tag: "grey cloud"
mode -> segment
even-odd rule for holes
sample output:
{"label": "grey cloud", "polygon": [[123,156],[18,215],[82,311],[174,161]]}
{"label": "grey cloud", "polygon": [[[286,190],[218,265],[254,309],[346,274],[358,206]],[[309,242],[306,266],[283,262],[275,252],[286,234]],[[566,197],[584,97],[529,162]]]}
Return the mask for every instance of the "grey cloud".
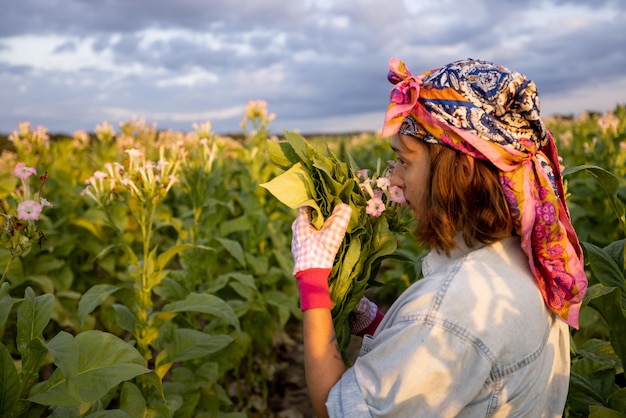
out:
{"label": "grey cloud", "polygon": [[[79,98],[84,95],[92,92],[81,90],[77,96],[75,90],[69,90],[62,84],[49,82],[47,78],[50,74],[45,77],[35,74],[25,80],[0,71],[0,89],[11,96],[12,106],[3,105],[4,110],[0,115],[0,124],[4,133],[16,128],[18,123],[24,121],[29,121],[34,125],[44,125],[51,131],[65,131],[69,125],[79,129],[85,119],[84,114],[89,109],[89,104]],[[76,106],[76,101],[82,101],[82,106]],[[58,97],[64,97],[64,101],[59,101]],[[93,128],[93,126],[86,126],[83,128]]]}
{"label": "grey cloud", "polygon": [[264,39],[259,39],[251,52],[242,55],[233,44],[226,40],[223,47],[216,48],[179,37],[163,40],[152,41],[147,47],[139,47],[143,40],[140,36],[130,34],[124,36],[110,46],[117,63],[124,64],[135,62],[157,68],[163,68],[174,72],[197,66],[216,72],[227,72],[231,69],[244,69],[252,72],[256,70],[273,64],[284,58],[288,51],[270,51]]}
{"label": "grey cloud", "polygon": [[33,71],[32,67],[28,65],[13,65],[0,62],[0,76],[5,75],[27,75]]}
{"label": "grey cloud", "polygon": [[[87,39],[94,53],[113,56],[113,63],[121,68],[140,65],[150,69],[146,74],[121,76],[96,69],[73,72],[51,71],[0,63],[0,105],[11,110],[0,117],[0,131],[24,117],[37,117],[51,128],[93,129],[111,109],[125,109],[131,117],[133,112],[164,115],[159,127],[188,129],[191,122],[175,120],[175,113],[201,114],[227,108],[243,107],[248,100],[264,99],[278,116],[276,127],[293,120],[310,121],[384,111],[391,86],[386,79],[388,58],[401,57],[415,73],[466,57],[489,59],[534,78],[542,93],[557,94],[585,84],[625,78],[626,58],[622,51],[626,38],[625,2],[610,0],[545,0],[484,0],[420,2],[420,9],[407,8],[402,0],[386,1],[362,0],[326,2],[324,8],[316,1],[252,0],[210,1],[188,0],[111,0],[103,3],[84,0],[21,0],[0,11],[0,54],[3,37],[21,34],[61,34],[72,40],[58,46],[56,52],[68,52]],[[573,4],[583,8],[611,7],[608,17],[570,29],[530,25],[529,11],[541,7]],[[194,36],[175,34],[149,42],[140,32],[146,28],[191,30]],[[239,121],[233,117],[211,120],[217,131],[236,131]],[[217,78],[182,82],[200,67]],[[217,43],[206,44],[203,36],[209,34]]]}
{"label": "grey cloud", "polygon": [[175,2],[168,0],[113,0],[105,2],[98,2],[79,0],[48,1],[44,0],[21,0],[4,10],[0,18],[0,36],[28,33],[62,33],[78,35],[88,33],[128,32],[149,27],[178,27],[199,30],[209,29],[214,22],[224,22],[226,30],[233,25],[239,30],[242,24],[255,25],[279,24],[284,21],[294,21],[306,14],[300,2],[285,2],[281,0],[267,0],[263,2],[236,0],[227,2],[217,1],[179,0]]}
{"label": "grey cloud", "polygon": [[626,16],[621,16],[612,21],[602,21],[582,28],[578,28],[575,32],[549,36],[538,33],[534,40],[522,46],[514,62],[515,68],[533,78],[544,93],[553,93],[581,86],[613,81],[626,76],[626,55],[623,51],[626,43]]}
{"label": "grey cloud", "polygon": [[623,1],[619,0],[554,0],[555,4],[559,5],[568,4],[572,4],[581,6],[586,6],[595,8],[607,6],[615,7],[620,8],[624,8],[625,5]]}
{"label": "grey cloud", "polygon": [[[141,52],[139,45],[143,38],[139,35],[131,34],[126,34],[111,44],[111,47],[114,53],[115,52],[117,56],[132,56]],[[140,56],[136,59],[139,61],[143,60],[146,57]]]}
{"label": "grey cloud", "polygon": [[58,53],[68,52],[72,52],[76,51],[77,47],[76,42],[72,41],[68,41],[58,46],[54,49],[53,53],[57,54]]}
{"label": "grey cloud", "polygon": [[113,42],[111,35],[99,34],[101,35],[95,35],[91,47],[95,53],[99,53],[103,51],[112,46]]}

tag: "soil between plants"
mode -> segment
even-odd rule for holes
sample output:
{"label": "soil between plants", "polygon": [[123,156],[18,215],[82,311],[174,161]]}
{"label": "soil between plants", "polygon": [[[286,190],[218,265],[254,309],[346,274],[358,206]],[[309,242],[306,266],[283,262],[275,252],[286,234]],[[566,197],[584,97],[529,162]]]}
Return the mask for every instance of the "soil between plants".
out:
{"label": "soil between plants", "polygon": [[[267,414],[254,415],[254,417],[275,418],[316,418],[315,414],[308,395],[304,367],[304,354],[301,322],[293,321],[288,324],[284,331],[288,337],[278,352],[278,363],[281,369],[276,375],[274,381],[270,384],[268,400],[268,409]],[[360,337],[353,337],[348,350],[348,358],[352,361],[357,356],[360,349],[361,341]]]}

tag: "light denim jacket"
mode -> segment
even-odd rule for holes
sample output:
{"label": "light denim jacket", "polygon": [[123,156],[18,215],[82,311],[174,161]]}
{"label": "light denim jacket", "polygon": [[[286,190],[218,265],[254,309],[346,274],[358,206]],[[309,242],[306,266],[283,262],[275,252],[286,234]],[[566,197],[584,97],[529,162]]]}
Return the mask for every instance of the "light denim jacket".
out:
{"label": "light denim jacket", "polygon": [[449,258],[432,251],[423,261],[424,278],[410,286],[390,308],[373,336],[365,336],[359,357],[331,390],[326,404],[330,417],[561,417],[568,392],[570,359],[568,326],[548,310],[530,272],[527,259],[521,250],[519,239],[513,237],[494,244],[471,250],[465,249],[455,250]]}

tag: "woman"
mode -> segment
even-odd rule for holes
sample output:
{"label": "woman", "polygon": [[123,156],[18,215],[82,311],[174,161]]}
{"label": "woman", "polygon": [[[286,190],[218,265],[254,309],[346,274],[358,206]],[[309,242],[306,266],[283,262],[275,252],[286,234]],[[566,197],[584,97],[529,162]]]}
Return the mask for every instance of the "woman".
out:
{"label": "woman", "polygon": [[417,221],[417,238],[432,249],[423,261],[424,278],[411,286],[398,298],[383,317],[368,300],[359,311],[359,330],[365,329],[362,350],[352,366],[347,370],[335,345],[327,280],[350,216],[350,206],[339,205],[320,231],[311,226],[308,209],[302,207],[293,226],[292,249],[304,317],[305,370],[310,396],[318,416],[471,417],[501,416],[562,417],[569,383],[569,326],[578,327],[578,312],[587,285],[580,246],[570,221],[564,198],[555,145],[540,118],[535,84],[520,74],[488,62],[470,59],[455,62],[415,77],[400,60],[391,59],[389,80],[394,84],[383,130],[398,158],[391,183],[401,187]]}

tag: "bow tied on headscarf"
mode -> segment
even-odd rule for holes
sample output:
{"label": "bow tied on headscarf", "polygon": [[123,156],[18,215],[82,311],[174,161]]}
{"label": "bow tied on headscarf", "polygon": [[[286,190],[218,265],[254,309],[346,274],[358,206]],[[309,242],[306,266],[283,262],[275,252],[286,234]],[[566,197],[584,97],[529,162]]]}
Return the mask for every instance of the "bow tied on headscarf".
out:
{"label": "bow tied on headscarf", "polygon": [[390,119],[385,119],[385,128],[390,131],[394,129],[397,130],[405,119],[410,113],[412,109],[416,106],[424,76],[422,75],[416,77],[411,73],[403,62],[397,59],[391,59],[389,64],[390,68],[388,75],[388,81],[395,85],[390,92],[390,108],[392,104],[395,111],[391,114],[387,113]]}
{"label": "bow tied on headscarf", "polygon": [[515,230],[521,239],[521,245],[545,302],[549,308],[570,325],[577,328],[579,312],[587,285],[582,252],[566,207],[555,142],[539,116],[539,100],[535,84],[520,74],[486,61],[470,59],[457,61],[415,77],[401,60],[390,59],[388,79],[393,85],[382,131],[383,138],[399,133],[413,136],[425,142],[446,146],[476,158],[489,161],[499,169],[500,183],[508,203]]}

